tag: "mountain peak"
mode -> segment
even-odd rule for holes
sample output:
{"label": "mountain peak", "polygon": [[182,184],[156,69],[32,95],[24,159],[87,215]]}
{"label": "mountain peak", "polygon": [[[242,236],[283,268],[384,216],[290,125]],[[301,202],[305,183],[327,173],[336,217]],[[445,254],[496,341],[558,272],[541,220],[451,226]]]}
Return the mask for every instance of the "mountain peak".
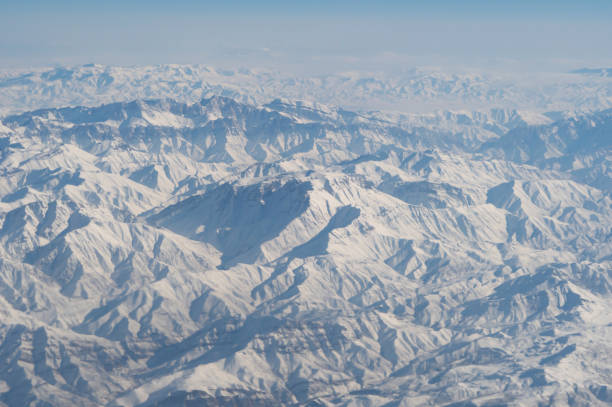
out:
{"label": "mountain peak", "polygon": [[[98,66],[53,69],[0,79],[0,101],[20,101],[28,110],[1,118],[0,137],[0,405],[166,406],[181,405],[494,405],[610,404],[605,385],[611,383],[612,225],[611,116],[601,78],[579,79],[588,88],[523,88],[518,84],[503,86],[486,76],[418,71],[395,77],[361,74],[308,77],[272,76],[256,71],[223,72],[196,66],[163,65],[129,68]],[[577,109],[542,111],[518,102],[542,94],[545,107],[582,95],[600,108],[595,111]],[[395,110],[352,110],[336,101],[361,99],[369,107],[372,100],[386,100]],[[399,101],[445,101],[444,107],[421,112],[401,108]],[[470,109],[469,101],[490,102],[482,109]],[[516,106],[498,106],[505,99]]]}

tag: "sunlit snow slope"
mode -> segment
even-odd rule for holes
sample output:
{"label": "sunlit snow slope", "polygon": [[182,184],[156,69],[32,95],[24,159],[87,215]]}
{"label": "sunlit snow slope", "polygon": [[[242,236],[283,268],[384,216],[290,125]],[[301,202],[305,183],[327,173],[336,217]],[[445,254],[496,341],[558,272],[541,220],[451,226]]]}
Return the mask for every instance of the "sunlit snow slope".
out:
{"label": "sunlit snow slope", "polygon": [[51,108],[2,117],[0,132],[0,406],[346,405],[385,406],[492,405],[608,405],[612,403],[612,170],[612,115],[610,111],[557,117],[500,110],[483,113],[447,113],[410,119],[392,114],[359,114],[336,108],[277,100],[261,106],[216,96],[189,103],[168,99],[115,103],[92,107]]}

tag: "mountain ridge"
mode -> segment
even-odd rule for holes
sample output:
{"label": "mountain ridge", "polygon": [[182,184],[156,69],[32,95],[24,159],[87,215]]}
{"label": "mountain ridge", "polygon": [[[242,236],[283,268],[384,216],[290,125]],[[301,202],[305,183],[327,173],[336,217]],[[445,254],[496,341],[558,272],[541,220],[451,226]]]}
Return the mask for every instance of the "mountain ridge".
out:
{"label": "mountain ridge", "polygon": [[[607,405],[610,401],[610,318],[607,312],[612,300],[612,204],[609,167],[552,165],[546,154],[523,157],[517,135],[560,153],[555,159],[576,162],[573,150],[560,148],[556,135],[588,139],[608,132],[607,113],[586,113],[532,127],[500,114],[495,132],[486,129],[490,117],[460,124],[473,132],[444,134],[437,129],[406,127],[397,116],[381,116],[281,100],[262,105],[213,96],[193,103],[168,100],[125,102],[95,107],[38,110],[2,118],[0,206],[0,402],[12,407],[36,403],[123,406],[199,403],[247,405],[385,405],[442,405],[468,401],[477,404]],[[610,145],[584,146],[579,155],[584,164],[608,159]],[[449,115],[454,124],[466,119]]]}

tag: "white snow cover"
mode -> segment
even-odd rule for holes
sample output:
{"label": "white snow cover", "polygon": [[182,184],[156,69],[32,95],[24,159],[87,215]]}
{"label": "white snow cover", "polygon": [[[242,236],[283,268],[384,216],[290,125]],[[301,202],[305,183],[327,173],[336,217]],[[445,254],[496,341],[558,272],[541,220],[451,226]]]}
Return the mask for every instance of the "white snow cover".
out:
{"label": "white snow cover", "polygon": [[493,108],[520,109],[531,125],[544,119],[536,113],[548,112],[598,110],[612,107],[612,76],[586,72],[562,73],[475,73],[463,70],[452,71],[433,68],[408,68],[395,73],[383,72],[341,72],[323,75],[304,76],[263,69],[217,69],[202,65],[166,65],[125,67],[90,64],[77,66],[64,66],[26,70],[0,70],[0,115],[16,113],[41,108],[85,105],[94,106],[104,103],[131,101],[137,99],[171,98],[183,102],[194,102],[213,95],[231,97],[238,101],[250,103],[268,103],[275,99],[302,100],[302,106],[334,105],[357,111],[383,110],[388,111],[430,113],[438,110],[473,111]]}
{"label": "white snow cover", "polygon": [[[434,406],[443,405],[610,405],[612,401],[612,197],[612,111],[552,113],[526,108],[448,109],[424,114],[391,112],[357,113],[321,104],[278,99],[261,104],[217,96],[195,100],[194,86],[167,83],[169,77],[229,76],[201,67],[166,66],[140,69],[88,66],[37,72],[15,79],[0,98],[7,107],[19,92],[32,98],[14,111],[46,103],[95,105],[90,107],[49,108],[1,117],[0,141],[0,405],[107,406],[252,405]],[[177,96],[170,99],[113,102],[119,91],[126,97]],[[347,89],[380,88],[379,81],[362,83],[357,75]],[[437,82],[432,79],[412,88],[429,95]],[[234,77],[253,78],[254,72],[235,72]],[[460,97],[479,98],[481,93],[471,91]]]}

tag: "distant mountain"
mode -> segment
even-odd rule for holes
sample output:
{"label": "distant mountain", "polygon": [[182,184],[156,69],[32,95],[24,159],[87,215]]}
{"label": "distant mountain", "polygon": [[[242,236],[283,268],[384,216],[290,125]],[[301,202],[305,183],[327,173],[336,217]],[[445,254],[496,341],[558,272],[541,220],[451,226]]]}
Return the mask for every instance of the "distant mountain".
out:
{"label": "distant mountain", "polygon": [[397,74],[361,72],[349,72],[325,75],[299,76],[266,70],[224,70],[198,65],[165,65],[134,67],[92,65],[68,67],[64,66],[34,70],[8,71],[0,72],[0,115],[12,114],[42,108],[69,106],[96,106],[103,103],[126,102],[137,99],[154,99],[169,98],[189,103],[213,96],[223,96],[247,103],[264,104],[279,98],[320,103],[362,112],[376,110],[421,113],[429,113],[440,110],[462,110],[519,109],[543,113],[548,111],[599,110],[612,107],[612,77],[597,75],[555,74],[493,74],[455,73],[432,69],[406,69]]}
{"label": "distant mountain", "polygon": [[585,75],[589,75],[607,77],[611,77],[612,75],[612,68],[580,68],[582,69],[573,70],[572,73]]}
{"label": "distant mountain", "polygon": [[[321,104],[277,99],[258,105],[219,95],[192,101],[168,99],[124,101],[95,106],[51,107],[2,117],[0,133],[0,406],[340,405],[611,405],[612,361],[612,204],[609,166],[610,112],[545,114],[508,109],[421,114],[361,113]],[[22,89],[39,89],[43,74],[59,95],[80,95],[74,84],[91,83],[93,89],[119,85],[121,75],[137,72],[94,66],[43,72],[20,78]],[[147,89],[161,69],[176,74],[178,67],[157,67],[136,89]],[[159,88],[179,89],[160,76]],[[107,70],[114,80],[97,84]]]}

